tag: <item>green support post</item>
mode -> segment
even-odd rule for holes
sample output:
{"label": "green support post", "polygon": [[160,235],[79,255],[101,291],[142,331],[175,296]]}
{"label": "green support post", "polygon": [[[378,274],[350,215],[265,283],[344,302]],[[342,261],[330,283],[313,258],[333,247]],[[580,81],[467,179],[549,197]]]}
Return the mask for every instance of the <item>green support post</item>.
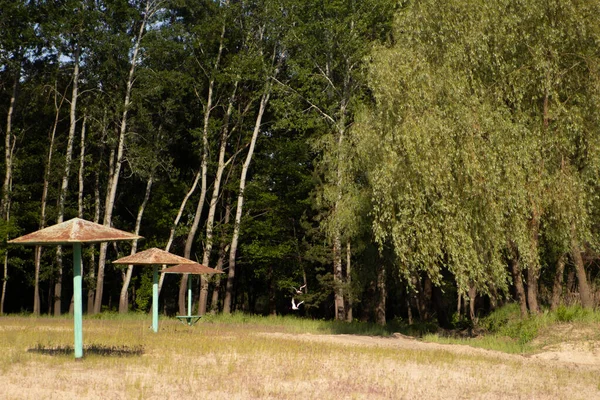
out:
{"label": "green support post", "polygon": [[82,267],[81,247],[81,243],[73,243],[73,267],[74,303],[74,350],[75,358],[79,359],[83,357],[83,345],[82,322],[82,282],[81,271]]}
{"label": "green support post", "polygon": [[153,307],[152,305],[153,313],[152,328],[155,333],[158,332],[158,266],[154,264],[153,277]]}
{"label": "green support post", "polygon": [[192,287],[191,289],[192,282],[191,280],[192,276],[190,273],[188,276],[188,317],[191,317],[192,313]]}

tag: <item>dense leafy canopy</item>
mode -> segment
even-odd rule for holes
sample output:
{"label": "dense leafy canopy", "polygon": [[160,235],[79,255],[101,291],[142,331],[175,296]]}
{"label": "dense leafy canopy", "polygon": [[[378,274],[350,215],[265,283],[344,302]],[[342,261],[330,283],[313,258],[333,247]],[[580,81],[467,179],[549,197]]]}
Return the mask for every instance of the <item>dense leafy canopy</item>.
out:
{"label": "dense leafy canopy", "polygon": [[[587,284],[595,289],[600,223],[600,5],[591,0],[502,1],[262,0],[128,0],[0,1],[0,96],[1,134],[6,137],[2,202],[2,237],[9,238],[55,223],[61,208],[59,197],[66,163],[71,163],[64,219],[77,216],[81,196],[84,218],[101,221],[110,212],[113,226],[130,231],[138,226],[145,239],[138,248],[161,247],[182,255],[188,248],[191,257],[227,271],[231,264],[233,287],[215,277],[204,289],[213,293],[212,309],[221,308],[226,291],[233,300],[231,309],[259,313],[291,313],[291,299],[306,300],[299,312],[315,317],[358,318],[382,322],[393,317],[412,319],[413,310],[446,324],[464,298],[484,310],[510,298],[525,302],[518,290],[528,289],[527,308],[536,313],[538,301],[547,306],[553,286],[559,295],[580,292],[585,307]],[[40,288],[41,312],[51,312],[59,275],[53,250],[43,250],[38,273],[31,250],[3,245],[6,261],[1,312],[31,311],[34,286]],[[86,284],[93,304],[93,287],[104,285],[103,309],[116,309],[123,289],[130,309],[148,310],[151,279],[148,271],[136,267],[129,283],[125,271],[107,264],[104,282],[96,278],[97,248],[89,247],[85,252]],[[179,280],[167,276],[160,299],[168,313],[175,313]],[[71,116],[77,119],[72,162],[66,155]],[[77,112],[71,113],[74,67],[79,66]],[[130,252],[130,244],[109,245],[108,260]],[[69,306],[69,284],[58,297],[65,309]],[[110,188],[118,190],[111,203]],[[236,209],[242,212],[237,226]]]}

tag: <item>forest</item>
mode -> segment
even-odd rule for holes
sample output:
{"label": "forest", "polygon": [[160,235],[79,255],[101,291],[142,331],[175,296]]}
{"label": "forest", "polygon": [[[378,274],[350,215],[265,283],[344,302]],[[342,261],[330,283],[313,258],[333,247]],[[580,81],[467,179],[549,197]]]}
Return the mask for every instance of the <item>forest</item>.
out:
{"label": "forest", "polygon": [[[282,314],[383,324],[390,321],[430,321],[446,327],[463,320],[474,321],[503,304],[516,302],[524,316],[570,304],[593,309],[600,299],[600,3],[595,0],[116,0],[0,0],[0,133],[4,140],[0,213],[1,313],[68,314],[72,298],[71,248],[8,245],[10,239],[76,217],[139,234],[143,240],[84,246],[84,310],[90,315],[105,312],[148,312],[151,304],[151,268],[112,265],[111,260],[155,246],[225,272],[194,279],[195,312]],[[164,275],[160,283],[160,312],[169,315],[185,312],[186,276]],[[304,304],[292,310],[291,299]]]}

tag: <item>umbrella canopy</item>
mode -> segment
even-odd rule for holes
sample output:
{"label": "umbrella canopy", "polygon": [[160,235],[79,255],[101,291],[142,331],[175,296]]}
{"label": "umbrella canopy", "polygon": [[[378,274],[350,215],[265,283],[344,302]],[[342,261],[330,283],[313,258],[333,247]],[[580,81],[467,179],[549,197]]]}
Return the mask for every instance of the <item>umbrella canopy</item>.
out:
{"label": "umbrella canopy", "polygon": [[116,229],[78,218],[74,218],[69,220],[11,240],[7,243],[31,245],[73,245],[73,268],[74,344],[75,359],[83,357],[82,307],[82,295],[81,258],[82,248],[81,243],[95,243],[111,241],[121,241],[141,239],[141,236]]}
{"label": "umbrella canopy", "polygon": [[184,274],[182,273],[195,274],[221,274],[225,272],[197,263],[193,264],[181,264],[161,270],[160,273],[179,273]]}
{"label": "umbrella canopy", "polygon": [[139,239],[143,237],[137,235],[79,218],[74,218],[69,220],[40,230],[11,240],[7,243],[36,245],[55,244],[92,243],[111,241],[119,241]]}
{"label": "umbrella canopy", "polygon": [[123,257],[117,260],[113,261],[113,264],[142,265],[151,265],[164,264],[168,265],[183,264],[195,264],[196,262],[188,259],[157,248],[152,248],[139,252],[129,256]]}
{"label": "umbrella canopy", "polygon": [[178,256],[163,250],[156,248],[152,248],[115,260],[112,264],[143,265],[153,265],[153,290],[152,311],[153,317],[152,328],[155,333],[158,332],[158,264],[164,264],[172,265],[177,264],[195,264],[196,262],[183,257]]}

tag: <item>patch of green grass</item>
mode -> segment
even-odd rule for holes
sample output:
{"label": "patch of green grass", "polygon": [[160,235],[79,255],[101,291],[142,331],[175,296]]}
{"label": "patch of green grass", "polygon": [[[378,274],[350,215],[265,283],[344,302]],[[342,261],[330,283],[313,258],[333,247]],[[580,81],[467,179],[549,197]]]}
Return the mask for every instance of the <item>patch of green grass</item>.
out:
{"label": "patch of green grass", "polygon": [[462,344],[510,353],[530,353],[535,351],[548,340],[540,340],[541,336],[552,336],[552,342],[564,340],[569,338],[555,337],[553,326],[568,323],[576,323],[580,329],[590,326],[590,331],[597,331],[597,325],[600,321],[600,312],[583,309],[578,306],[562,306],[553,312],[547,310],[537,315],[531,315],[525,318],[521,318],[519,304],[512,303],[500,308],[480,320],[477,327],[482,334],[478,337],[468,338],[446,337],[435,334],[424,335],[424,340],[441,343]]}
{"label": "patch of green grass", "polygon": [[453,344],[464,345],[507,353],[514,354],[521,354],[530,352],[533,349],[529,343],[522,343],[509,337],[496,335],[486,335],[474,338],[456,338],[444,336],[437,334],[426,334],[423,338],[424,341],[445,344]]}
{"label": "patch of green grass", "polygon": [[302,318],[293,315],[283,316],[264,316],[239,313],[234,313],[230,314],[211,314],[203,316],[199,323],[212,323],[236,325],[253,325],[259,327],[272,327],[290,333],[337,334],[349,334],[373,336],[388,336],[395,332],[393,325],[382,326],[372,323],[357,321],[356,320],[350,323],[342,321],[321,320]]}
{"label": "patch of green grass", "polygon": [[86,319],[97,320],[140,320],[151,319],[151,315],[147,313],[143,312],[129,312],[125,314],[122,314],[115,311],[104,311],[98,314],[90,315],[85,316]]}

